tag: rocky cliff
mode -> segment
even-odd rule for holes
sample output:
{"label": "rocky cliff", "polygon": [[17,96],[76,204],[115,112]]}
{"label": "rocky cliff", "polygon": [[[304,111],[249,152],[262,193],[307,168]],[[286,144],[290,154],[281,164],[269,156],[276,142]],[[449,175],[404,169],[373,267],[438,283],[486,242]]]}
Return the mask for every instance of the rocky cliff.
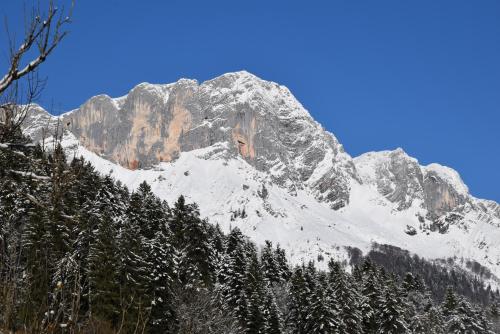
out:
{"label": "rocky cliff", "polygon": [[[235,211],[245,209],[251,213],[242,219],[242,229],[256,238],[271,238],[294,247],[294,242],[311,252],[311,248],[324,252],[334,244],[366,246],[374,241],[389,243],[430,256],[460,256],[474,259],[500,273],[500,248],[495,244],[500,237],[500,206],[496,202],[474,198],[455,170],[436,164],[422,166],[402,150],[371,152],[353,159],[347,154],[335,136],[322,128],[293,96],[287,88],[242,71],[223,75],[202,83],[185,79],[165,85],[143,83],[135,87],[125,96],[118,98],[101,95],[93,97],[77,109],[55,118],[39,107],[35,107],[24,124],[26,133],[36,140],[61,128],[71,135],[70,146],[94,162],[102,172],[112,172],[133,189],[141,179],[150,182],[157,193],[164,198],[191,192],[192,198],[207,208],[205,214],[217,222],[234,224]],[[306,240],[302,232],[307,226],[311,228]]]}
{"label": "rocky cliff", "polygon": [[305,187],[310,188],[319,200],[329,202],[332,208],[341,208],[349,202],[349,185],[351,178],[357,179],[357,174],[351,158],[332,134],[327,132],[318,124],[292,95],[288,89],[275,83],[262,80],[246,71],[227,74],[201,84],[193,80],[180,79],[177,83],[165,85],[141,84],[132,89],[126,96],[116,99],[101,95],[91,98],[80,107],[62,118],[62,124],[75,135],[86,148],[131,170],[151,168],[161,162],[169,162],[177,159],[180,153],[211,146],[217,143],[228,143],[228,155],[240,156],[260,171],[270,171],[275,182],[292,190]]}

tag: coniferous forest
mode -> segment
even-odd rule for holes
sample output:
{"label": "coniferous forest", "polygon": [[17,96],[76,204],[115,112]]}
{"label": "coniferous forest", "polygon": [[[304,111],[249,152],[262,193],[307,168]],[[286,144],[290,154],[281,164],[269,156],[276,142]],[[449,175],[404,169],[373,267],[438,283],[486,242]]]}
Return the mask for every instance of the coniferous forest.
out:
{"label": "coniferous forest", "polygon": [[[109,175],[100,175],[90,163],[79,157],[67,157],[60,143],[60,127],[56,128],[52,147],[32,141],[22,133],[22,123],[46,82],[37,76],[37,70],[68,33],[65,28],[71,21],[72,5],[69,11],[59,10],[51,0],[45,11],[36,6],[26,11],[24,39],[17,48],[14,40],[8,41],[8,69],[0,81],[0,333],[72,333],[235,334],[381,334],[412,333],[431,334],[458,333],[469,334],[500,333],[500,294],[482,282],[492,275],[477,263],[466,263],[473,273],[456,269],[451,258],[445,263],[428,262],[401,249],[386,245],[376,245],[366,256],[356,249],[347,249],[351,256],[349,263],[318,257],[318,261],[328,261],[327,270],[319,270],[315,262],[292,264],[283,248],[270,242],[260,245],[253,244],[237,227],[225,232],[201,217],[197,205],[189,202],[182,196],[174,203],[167,203],[156,197],[146,182],[132,192]],[[248,215],[244,210],[233,213],[232,220]]]}
{"label": "coniferous forest", "polygon": [[496,294],[490,291],[488,301],[476,304],[456,292],[451,280],[443,280],[439,288],[446,291],[443,297],[435,295],[436,287],[429,288],[423,275],[391,271],[375,264],[376,257],[365,257],[350,266],[330,260],[326,271],[319,271],[313,262],[295,266],[287,262],[287,255],[281,247],[268,242],[262,246],[253,245],[236,227],[226,234],[200,217],[198,207],[181,197],[173,204],[160,201],[145,182],[132,193],[111,177],[99,175],[89,163],[80,158],[67,159],[61,146],[57,144],[48,153],[19,132],[0,148],[0,332],[27,333],[326,333],[494,333],[499,316]]}

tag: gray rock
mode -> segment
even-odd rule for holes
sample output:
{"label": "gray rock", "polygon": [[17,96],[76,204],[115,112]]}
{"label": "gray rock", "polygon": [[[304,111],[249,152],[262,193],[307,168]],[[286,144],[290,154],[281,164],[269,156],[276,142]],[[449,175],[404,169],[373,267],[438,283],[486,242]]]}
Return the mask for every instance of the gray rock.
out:
{"label": "gray rock", "polygon": [[86,148],[129,169],[148,169],[162,162],[174,161],[183,152],[214,146],[213,153],[228,159],[239,157],[260,171],[268,172],[273,182],[287,188],[293,193],[298,189],[307,189],[320,201],[326,202],[335,210],[349,204],[351,182],[373,184],[381,195],[396,205],[396,210],[405,210],[420,202],[428,218],[436,222],[456,213],[474,212],[479,220],[493,221],[492,217],[500,218],[500,207],[496,202],[474,199],[455,171],[438,165],[424,167],[402,150],[367,153],[353,160],[345,151],[334,135],[324,130],[293,96],[287,88],[261,79],[244,71],[224,75],[200,84],[194,80],[181,79],[175,83],[163,85],[143,83],[135,87],[125,97],[117,98],[101,95],[91,98],[79,108],[59,117],[52,116],[36,105],[24,124],[26,132],[36,141],[63,128],[71,131]]}
{"label": "gray rock", "polygon": [[433,217],[437,218],[449,212],[453,211],[466,203],[467,199],[465,195],[460,195],[455,188],[444,180],[434,171],[429,171],[425,173],[424,186],[424,193],[425,207]]}
{"label": "gray rock", "polygon": [[175,160],[181,152],[208,147],[225,141],[230,158],[239,156],[260,171],[269,171],[273,181],[292,190],[309,187],[319,200],[325,201],[338,210],[349,202],[349,184],[351,179],[358,179],[355,167],[350,156],[344,152],[343,148],[334,136],[323,129],[292,95],[286,87],[262,80],[246,71],[227,74],[200,84],[193,80],[182,79],[173,84],[165,85],[141,84],[132,89],[126,97],[113,99],[105,95],[93,97],[76,110],[62,117],[62,122],[79,140],[86,148],[129,169],[150,168],[161,162]]}
{"label": "gray rock", "polygon": [[[474,219],[493,223],[493,217],[499,217],[500,210],[498,204],[492,201],[479,200],[470,195],[467,188],[456,171],[437,164],[431,164],[427,166],[421,166],[416,159],[407,155],[401,148],[392,151],[372,152],[364,154],[354,159],[357,169],[364,183],[376,186],[378,192],[395,205],[396,210],[406,210],[416,203],[424,210],[426,218],[442,227],[451,224],[465,226],[462,222],[465,213],[473,213]],[[447,231],[447,228],[440,228],[439,231]]]}

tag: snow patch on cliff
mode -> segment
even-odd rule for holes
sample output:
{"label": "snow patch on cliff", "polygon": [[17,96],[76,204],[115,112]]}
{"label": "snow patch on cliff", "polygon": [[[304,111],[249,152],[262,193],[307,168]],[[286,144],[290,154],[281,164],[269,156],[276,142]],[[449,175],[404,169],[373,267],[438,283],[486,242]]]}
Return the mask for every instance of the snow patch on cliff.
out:
{"label": "snow patch on cliff", "polygon": [[457,171],[453,169],[436,163],[432,163],[422,168],[427,172],[433,172],[437,174],[440,178],[446,182],[462,195],[468,195],[469,191],[468,187],[465,185]]}

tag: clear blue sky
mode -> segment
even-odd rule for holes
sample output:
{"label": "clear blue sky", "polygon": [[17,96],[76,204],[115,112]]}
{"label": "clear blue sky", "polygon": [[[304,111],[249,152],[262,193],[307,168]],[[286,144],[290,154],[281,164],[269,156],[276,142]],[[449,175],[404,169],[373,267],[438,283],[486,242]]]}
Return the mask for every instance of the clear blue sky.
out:
{"label": "clear blue sky", "polygon": [[[139,82],[168,83],[184,77],[206,80],[226,72],[245,69],[263,78],[286,85],[318,121],[337,136],[351,155],[355,156],[367,151],[401,147],[424,164],[435,162],[450,166],[459,171],[475,196],[500,200],[500,0],[469,1],[454,0],[388,1],[175,1],[79,0],[76,5],[71,34],[45,65],[42,72],[50,78],[41,105],[48,106],[54,101],[59,110],[69,110],[78,106],[91,96],[100,93],[116,96],[122,95]],[[13,26],[20,22],[18,13],[22,8],[22,0],[2,0],[0,14],[6,15]]]}

